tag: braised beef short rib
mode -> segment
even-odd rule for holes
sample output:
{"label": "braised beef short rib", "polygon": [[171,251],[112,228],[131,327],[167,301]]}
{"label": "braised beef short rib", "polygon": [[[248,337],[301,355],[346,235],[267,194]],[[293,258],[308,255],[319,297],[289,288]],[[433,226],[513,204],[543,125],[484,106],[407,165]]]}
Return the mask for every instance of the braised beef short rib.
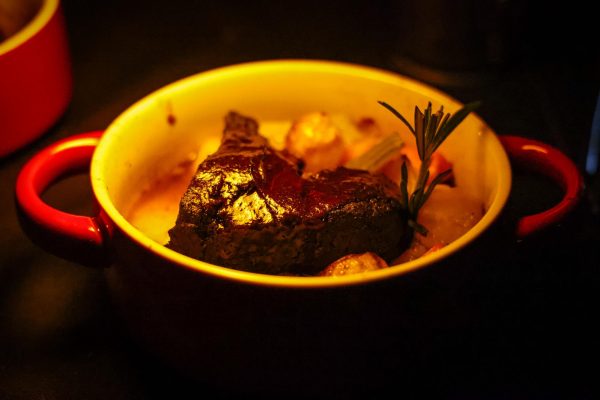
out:
{"label": "braised beef short rib", "polygon": [[274,149],[258,131],[258,122],[231,111],[225,118],[225,127],[219,149],[200,164],[195,175],[181,200],[176,225],[169,231],[170,239],[168,247],[185,255],[211,263],[240,270],[281,275],[315,275],[332,262],[348,254],[372,251],[389,262],[400,254],[404,247],[407,233],[407,217],[401,205],[397,187],[384,176],[342,167],[332,170],[324,170],[308,177],[302,176],[302,161],[285,152]]}

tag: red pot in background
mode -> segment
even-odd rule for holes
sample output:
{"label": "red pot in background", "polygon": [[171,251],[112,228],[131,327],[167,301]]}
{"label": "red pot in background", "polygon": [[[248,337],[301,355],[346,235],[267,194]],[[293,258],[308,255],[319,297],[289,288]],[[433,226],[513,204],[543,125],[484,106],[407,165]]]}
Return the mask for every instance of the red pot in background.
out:
{"label": "red pot in background", "polygon": [[44,1],[14,2],[21,7],[38,7],[30,21],[15,21],[11,19],[28,13],[0,8],[0,13],[6,17],[6,21],[0,20],[0,31],[9,30],[6,26],[23,26],[16,32],[6,32],[7,37],[0,41],[0,157],[6,156],[36,139],[49,129],[64,112],[70,100],[72,89],[72,77],[64,21],[59,0],[42,0]]}

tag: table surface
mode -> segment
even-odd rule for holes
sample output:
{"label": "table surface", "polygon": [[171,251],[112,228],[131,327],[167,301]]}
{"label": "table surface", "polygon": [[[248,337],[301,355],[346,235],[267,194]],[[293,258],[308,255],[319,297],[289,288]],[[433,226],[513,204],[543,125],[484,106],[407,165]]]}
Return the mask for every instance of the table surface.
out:
{"label": "table surface", "polygon": [[[13,191],[18,171],[29,158],[47,145],[75,133],[101,129],[137,99],[177,79],[220,66],[247,61],[280,58],[330,59],[369,65],[413,76],[449,93],[465,103],[478,98],[484,102],[478,113],[500,134],[513,134],[542,140],[563,150],[583,170],[593,113],[600,86],[599,57],[585,46],[593,28],[584,23],[589,13],[548,6],[541,14],[532,1],[524,8],[509,9],[514,23],[499,26],[510,33],[501,37],[507,50],[496,63],[482,66],[470,58],[466,67],[443,68],[453,55],[443,51],[427,59],[415,47],[416,42],[434,48],[424,35],[408,39],[406,14],[416,9],[412,1],[361,3],[334,2],[317,4],[276,5],[260,1],[243,7],[235,2],[159,1],[68,1],[63,2],[73,63],[74,94],[67,112],[40,140],[0,161],[0,392],[0,399],[153,399],[182,396],[190,390],[218,399],[237,395],[189,381],[150,361],[134,347],[113,313],[101,270],[82,267],[51,255],[33,245],[23,233],[16,218]],[[599,333],[593,322],[598,318],[600,265],[597,248],[600,241],[597,175],[584,174],[587,188],[579,206],[564,222],[533,238],[524,241],[510,240],[510,249],[494,252],[494,259],[482,261],[498,267],[496,279],[503,284],[490,288],[486,314],[478,321],[484,334],[477,357],[463,361],[464,367],[425,377],[423,388],[437,387],[438,398],[592,398],[598,395],[596,373]],[[539,211],[560,197],[560,191],[544,180],[518,170],[506,217]],[[61,209],[78,213],[91,213],[91,192],[85,175],[62,180],[44,195],[46,201]],[[569,17],[583,22],[568,30],[559,29]],[[388,389],[402,394],[403,387],[392,385]],[[459,31],[460,26],[445,24],[446,28]],[[440,2],[426,1],[425,6],[434,7]],[[514,8],[514,2],[499,2]]]}

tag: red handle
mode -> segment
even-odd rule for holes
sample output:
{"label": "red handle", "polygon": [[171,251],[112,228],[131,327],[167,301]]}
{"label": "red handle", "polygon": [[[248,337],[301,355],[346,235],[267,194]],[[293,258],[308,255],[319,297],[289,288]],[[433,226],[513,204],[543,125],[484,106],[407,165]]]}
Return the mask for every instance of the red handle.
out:
{"label": "red handle", "polygon": [[87,265],[106,265],[106,254],[105,247],[108,230],[100,214],[94,217],[74,215],[60,211],[43,202],[40,196],[47,188],[61,178],[70,174],[87,170],[102,132],[96,131],[73,136],[57,142],[44,149],[25,164],[17,179],[16,188],[16,199],[21,225],[32,241],[46,250],[61,257]]}
{"label": "red handle", "polygon": [[524,167],[535,171],[552,179],[562,187],[565,193],[561,201],[550,209],[540,213],[523,217],[518,221],[517,230],[517,236],[521,238],[541,230],[560,221],[574,208],[580,199],[583,187],[583,179],[576,166],[570,159],[557,149],[545,143],[521,137],[503,135],[499,137],[502,144],[512,160]]}

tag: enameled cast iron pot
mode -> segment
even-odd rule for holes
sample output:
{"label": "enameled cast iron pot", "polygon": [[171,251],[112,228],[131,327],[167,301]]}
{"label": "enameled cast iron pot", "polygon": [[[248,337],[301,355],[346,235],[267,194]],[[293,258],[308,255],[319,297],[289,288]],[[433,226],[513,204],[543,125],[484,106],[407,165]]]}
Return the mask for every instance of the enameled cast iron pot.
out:
{"label": "enameled cast iron pot", "polygon": [[[72,84],[71,69],[64,18],[59,0],[2,1],[0,8],[0,20],[4,17],[14,17],[4,23],[10,23],[11,28],[23,26],[3,40],[0,38],[0,122],[0,157],[7,156],[41,136],[63,113],[71,100]],[[32,13],[30,20],[21,21],[16,16],[25,16]]]}
{"label": "enameled cast iron pot", "polygon": [[[521,219],[516,235],[525,236],[559,220],[576,204],[582,184],[576,168],[563,154],[545,144],[518,137],[499,136],[475,114],[469,115],[442,147],[443,154],[453,163],[456,182],[485,204],[486,213],[473,229],[443,249],[411,262],[367,274],[341,277],[291,277],[262,275],[223,268],[183,256],[154,241],[131,224],[127,217],[142,188],[173,169],[208,139],[220,136],[224,114],[233,109],[260,120],[291,120],[310,111],[341,112],[351,117],[372,116],[388,131],[399,131],[401,123],[376,102],[383,99],[405,115],[412,115],[415,104],[422,108],[431,100],[436,110],[442,103],[447,111],[456,111],[461,105],[454,99],[420,83],[392,73],[361,66],[329,62],[284,60],[252,63],[217,69],[184,79],[152,93],[126,110],[104,131],[75,136],[52,145],[28,162],[17,180],[16,197],[23,226],[33,240],[51,252],[84,264],[104,267],[115,304],[137,340],[168,363],[206,382],[263,391],[305,390],[320,391],[384,379],[386,370],[410,370],[426,350],[431,351],[434,337],[449,327],[469,323],[469,317],[453,297],[460,289],[460,283],[485,259],[462,258],[494,224],[506,203],[511,187],[511,170],[507,152],[557,181],[565,190],[564,200],[549,211]],[[40,201],[40,194],[61,176],[90,166],[90,177],[99,212],[93,217],[75,216],[54,209]]]}

